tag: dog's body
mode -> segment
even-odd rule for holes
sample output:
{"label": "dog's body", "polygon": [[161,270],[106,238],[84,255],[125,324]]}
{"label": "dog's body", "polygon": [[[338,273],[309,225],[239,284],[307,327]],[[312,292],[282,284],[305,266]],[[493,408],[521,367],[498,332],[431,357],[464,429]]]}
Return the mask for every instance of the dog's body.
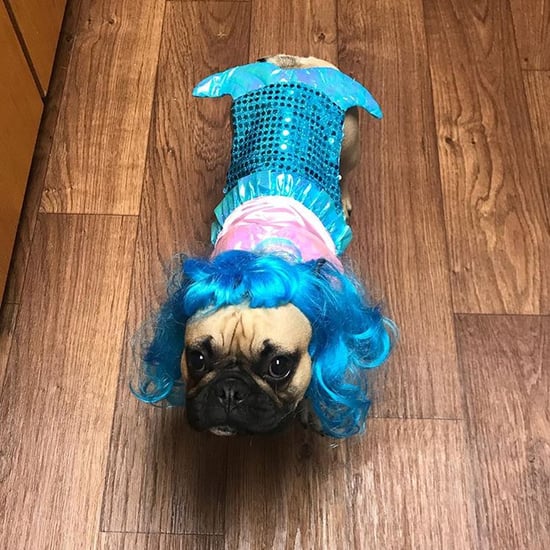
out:
{"label": "dog's body", "polygon": [[[213,97],[229,93],[234,96],[234,141],[225,199],[217,208],[213,236],[215,246],[210,261],[188,260],[184,266],[184,284],[164,306],[173,325],[170,330],[182,329],[182,346],[167,341],[164,328],[156,334],[144,357],[147,384],[154,383],[154,392],[142,384],[137,396],[153,402],[170,398],[170,392],[157,390],[169,371],[157,372],[170,346],[177,347],[178,365],[170,358],[172,382],[184,382],[189,423],[195,428],[223,435],[238,433],[268,433],[280,429],[300,411],[302,421],[329,435],[347,436],[362,428],[368,405],[359,369],[378,365],[389,353],[390,345],[386,320],[367,301],[338,258],[352,236],[346,223],[351,207],[346,181],[360,154],[356,104],[381,117],[381,113],[367,91],[322,59],[277,55],[255,64],[213,75],[197,86],[195,95]],[[322,88],[325,84],[345,99],[333,104]],[[350,85],[350,94],[338,92],[338,85]],[[268,138],[258,130],[266,126]],[[148,400],[146,390],[157,397]],[[353,104],[353,94],[361,98]],[[297,167],[288,164],[293,158]]]}

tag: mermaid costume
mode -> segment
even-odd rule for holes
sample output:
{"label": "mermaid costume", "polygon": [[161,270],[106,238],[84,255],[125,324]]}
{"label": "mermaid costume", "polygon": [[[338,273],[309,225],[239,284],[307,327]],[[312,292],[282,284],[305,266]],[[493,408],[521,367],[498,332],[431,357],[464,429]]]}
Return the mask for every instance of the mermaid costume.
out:
{"label": "mermaid costume", "polygon": [[[339,167],[345,114],[348,109],[355,106],[361,107],[377,118],[382,118],[381,109],[367,89],[337,69],[324,67],[303,69],[295,68],[281,68],[268,62],[257,62],[233,68],[207,77],[194,88],[193,95],[200,97],[218,97],[229,94],[233,100],[232,108],[233,134],[231,161],[224,189],[224,197],[215,210],[215,220],[212,226],[212,241],[215,246],[281,253],[298,260],[306,260],[316,256],[339,257],[351,241],[352,234],[342,210]],[[326,242],[318,248],[310,244],[317,238]],[[329,254],[323,254],[324,244],[331,249]],[[314,248],[304,252],[310,245]]]}

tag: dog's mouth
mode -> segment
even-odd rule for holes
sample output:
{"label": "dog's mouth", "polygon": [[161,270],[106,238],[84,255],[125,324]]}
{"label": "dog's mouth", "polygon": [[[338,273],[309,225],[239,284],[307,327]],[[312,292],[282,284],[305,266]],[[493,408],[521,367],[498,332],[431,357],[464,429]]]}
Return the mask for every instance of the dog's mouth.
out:
{"label": "dog's mouth", "polygon": [[210,428],[209,429],[210,432],[215,435],[220,436],[229,436],[237,434],[237,430],[229,426],[225,425],[223,426],[218,426]]}

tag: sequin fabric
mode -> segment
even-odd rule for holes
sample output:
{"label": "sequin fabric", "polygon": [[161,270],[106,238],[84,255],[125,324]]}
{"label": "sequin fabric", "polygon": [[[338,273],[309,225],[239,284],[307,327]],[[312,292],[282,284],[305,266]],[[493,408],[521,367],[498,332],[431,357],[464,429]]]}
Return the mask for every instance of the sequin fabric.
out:
{"label": "sequin fabric", "polygon": [[339,162],[345,112],[320,91],[302,84],[282,82],[270,85],[242,96],[235,100],[232,107],[234,133],[233,138],[231,161],[224,193],[231,191],[240,179],[253,173],[267,171],[283,174],[291,174],[312,181],[329,195],[337,208],[341,210]]}
{"label": "sequin fabric", "polygon": [[274,196],[287,197],[299,201],[316,215],[328,231],[335,245],[337,254],[342,254],[351,240],[352,234],[343,212],[341,201],[339,160],[343,136],[343,124],[346,110],[354,106],[361,107],[377,118],[382,118],[382,111],[370,92],[355,80],[336,69],[327,67],[300,69],[286,69],[267,62],[258,62],[231,68],[205,78],[192,90],[195,97],[219,97],[229,94],[232,98],[233,137],[231,162],[224,190],[224,197],[215,210],[216,218],[212,226],[212,243],[216,243],[227,219],[235,209],[258,197]]}

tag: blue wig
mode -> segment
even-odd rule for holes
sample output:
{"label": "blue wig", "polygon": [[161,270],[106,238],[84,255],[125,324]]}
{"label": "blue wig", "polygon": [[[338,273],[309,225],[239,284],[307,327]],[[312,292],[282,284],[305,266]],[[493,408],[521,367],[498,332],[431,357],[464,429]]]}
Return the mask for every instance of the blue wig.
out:
{"label": "blue wig", "polygon": [[313,328],[309,349],[312,360],[312,378],[306,394],[312,405],[325,434],[338,438],[347,437],[362,431],[370,403],[368,398],[364,370],[379,366],[390,353],[394,324],[383,317],[378,307],[370,305],[369,300],[361,286],[349,272],[343,273],[324,260],[295,263],[276,255],[264,255],[246,251],[233,250],[222,253],[210,260],[193,258],[184,259],[168,293],[168,298],[158,313],[154,333],[143,349],[140,365],[140,381],[133,389],[134,394],[143,401],[154,404],[165,402],[171,405],[185,405],[185,390],[180,367],[187,321],[198,312],[213,312],[226,306],[246,303],[252,308],[270,308],[292,303],[306,316]]}

